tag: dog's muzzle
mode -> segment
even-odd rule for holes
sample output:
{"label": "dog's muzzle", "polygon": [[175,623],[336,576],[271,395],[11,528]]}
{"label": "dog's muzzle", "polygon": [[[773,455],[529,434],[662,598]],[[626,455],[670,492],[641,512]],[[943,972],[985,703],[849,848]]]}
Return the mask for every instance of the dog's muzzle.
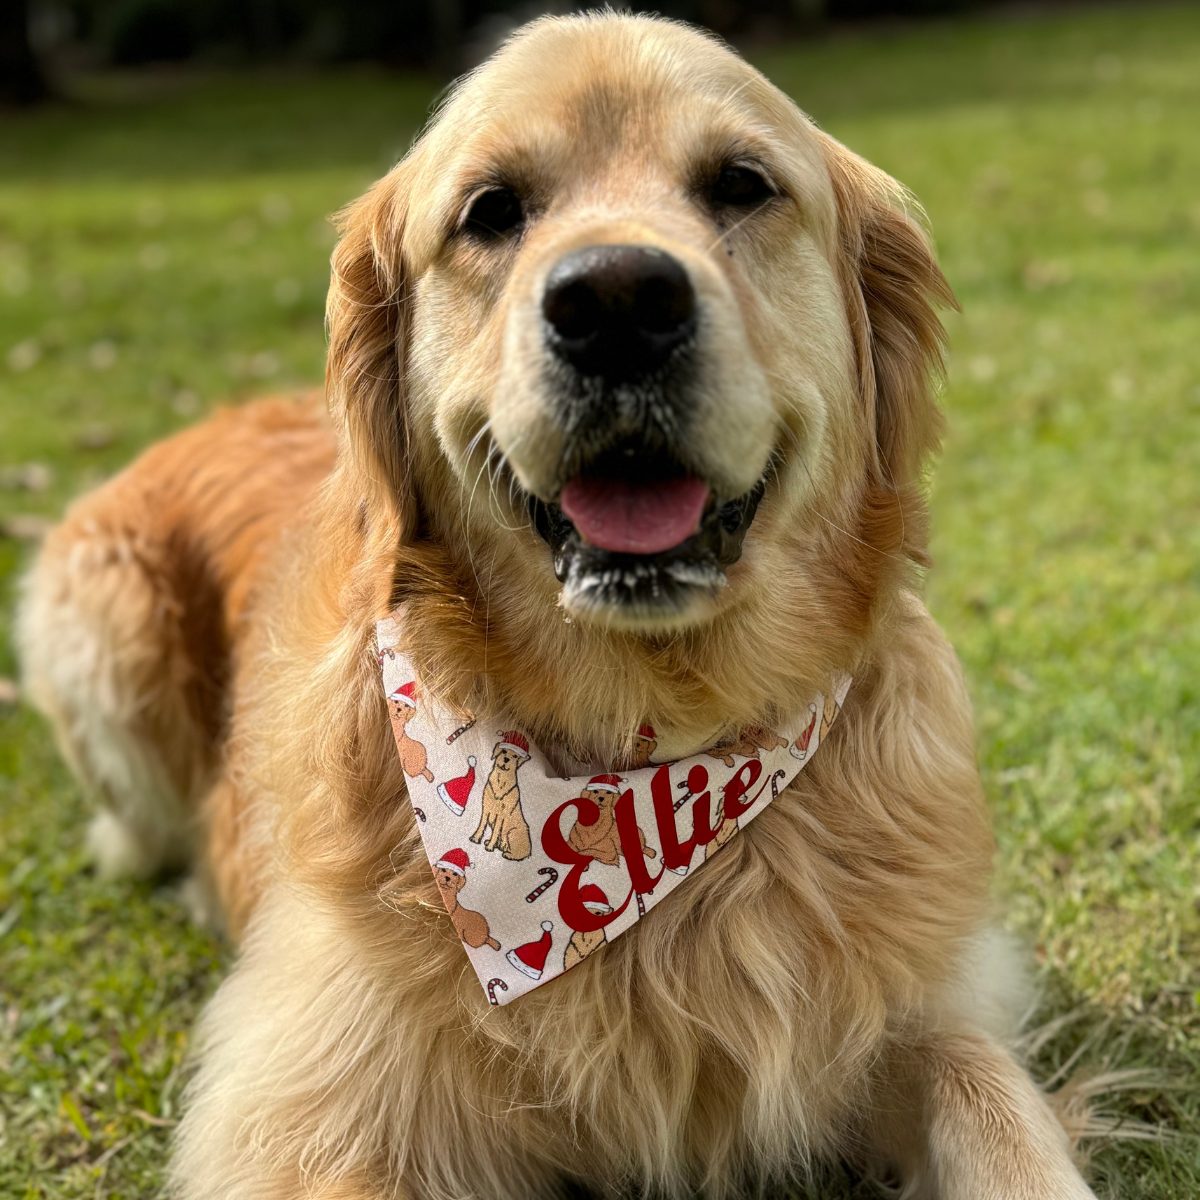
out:
{"label": "dog's muzzle", "polygon": [[740,557],[743,540],[763,493],[763,481],[742,496],[721,498],[689,463],[688,442],[697,372],[698,303],[687,269],[671,255],[653,246],[601,245],[576,250],[557,262],[547,277],[542,305],[548,358],[548,389],[559,408],[565,448],[556,503],[532,497],[529,503],[534,526],[552,549],[555,572],[571,608],[639,610],[648,615],[683,610],[699,592],[713,593],[726,584],[724,570]]}

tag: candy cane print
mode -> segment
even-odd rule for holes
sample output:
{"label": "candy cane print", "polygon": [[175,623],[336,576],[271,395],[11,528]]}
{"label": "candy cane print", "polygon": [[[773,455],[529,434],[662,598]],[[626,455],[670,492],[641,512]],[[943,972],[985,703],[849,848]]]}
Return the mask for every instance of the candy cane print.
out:
{"label": "candy cane print", "polygon": [[558,871],[553,867],[543,867],[538,870],[537,874],[549,877],[525,897],[526,903],[532,903],[540,896],[556,883],[558,879]]}
{"label": "candy cane print", "polygon": [[673,811],[678,812],[693,796],[687,780],[677,782],[676,787],[684,791],[683,796],[676,800],[673,805]]}
{"label": "candy cane print", "polygon": [[639,919],[645,916],[646,910],[643,896],[640,892],[636,894],[637,909]]}
{"label": "candy cane print", "polygon": [[453,744],[459,737],[473,727],[477,719],[473,719],[455,730],[446,738],[446,745]]}
{"label": "candy cane print", "polygon": [[413,811],[422,823],[427,821],[426,815],[420,807],[413,805]]}
{"label": "candy cane print", "polygon": [[508,985],[504,980],[498,977],[494,977],[488,981],[486,988],[489,999],[491,1005],[498,1006],[499,1002],[496,997],[495,990],[498,985],[501,991],[508,992]]}

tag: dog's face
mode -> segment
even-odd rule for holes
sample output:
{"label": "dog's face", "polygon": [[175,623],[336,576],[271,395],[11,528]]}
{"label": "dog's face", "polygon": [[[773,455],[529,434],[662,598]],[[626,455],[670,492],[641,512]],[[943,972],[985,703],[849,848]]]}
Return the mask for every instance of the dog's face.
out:
{"label": "dog's face", "polygon": [[657,741],[639,734],[634,737],[632,756],[634,761],[643,764],[649,764],[652,756],[657,747]]}
{"label": "dog's face", "polygon": [[[891,206],[890,183],[816,130],[786,97],[731,52],[691,30],[656,20],[610,16],[541,21],[525,31],[461,86],[403,164],[350,213],[331,298],[331,389],[352,427],[376,441],[375,458],[400,493],[414,485],[422,520],[493,577],[587,620],[644,632],[697,624],[756,589],[787,587],[797,559],[783,549],[819,516],[836,524],[873,472],[892,488],[913,470],[912,425],[932,418],[877,405],[880,341],[860,285],[866,210],[885,211],[906,237],[915,296],[940,280],[918,232]],[[917,359],[936,343],[936,332],[884,330]]]}
{"label": "dog's face", "polygon": [[461,874],[446,867],[435,867],[434,872],[436,884],[440,893],[448,900],[455,897],[465,884],[465,875]]}
{"label": "dog's face", "polygon": [[593,823],[603,829],[607,828],[615,822],[614,810],[618,796],[608,789],[597,789],[589,787],[584,787],[580,794],[580,799],[590,800],[597,806],[599,813],[597,821]]}
{"label": "dog's face", "polygon": [[502,743],[498,743],[494,748],[493,755],[493,771],[503,774],[515,773],[518,767],[526,760],[525,756],[520,755]]}

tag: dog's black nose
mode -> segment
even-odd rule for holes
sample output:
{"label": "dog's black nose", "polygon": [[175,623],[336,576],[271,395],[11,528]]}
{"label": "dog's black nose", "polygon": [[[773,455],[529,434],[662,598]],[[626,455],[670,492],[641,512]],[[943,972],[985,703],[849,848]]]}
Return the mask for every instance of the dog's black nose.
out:
{"label": "dog's black nose", "polygon": [[644,376],[661,367],[677,347],[692,335],[695,325],[695,294],[685,268],[672,256],[654,247],[632,245],[596,245],[567,254],[551,269],[544,292],[543,313],[550,327],[549,341],[557,353],[584,375],[600,377],[610,383],[628,382]]}

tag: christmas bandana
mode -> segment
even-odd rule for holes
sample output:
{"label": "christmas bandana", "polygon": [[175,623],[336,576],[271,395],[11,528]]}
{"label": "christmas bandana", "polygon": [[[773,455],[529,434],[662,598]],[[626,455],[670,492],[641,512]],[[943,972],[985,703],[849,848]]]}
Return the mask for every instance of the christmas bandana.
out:
{"label": "christmas bandana", "polygon": [[422,692],[413,665],[399,650],[399,612],[377,623],[379,656],[392,726],[418,826],[442,899],[492,1005],[506,1003],[567,971],[632,926],[764,809],[813,756],[836,717],[852,680],[846,675],[833,682],[830,694],[815,696],[798,719],[779,731],[747,726],[736,741],[674,761],[656,762],[657,737],[649,724],[638,729],[631,768],[560,777],[524,733],[501,719],[460,721]]}

